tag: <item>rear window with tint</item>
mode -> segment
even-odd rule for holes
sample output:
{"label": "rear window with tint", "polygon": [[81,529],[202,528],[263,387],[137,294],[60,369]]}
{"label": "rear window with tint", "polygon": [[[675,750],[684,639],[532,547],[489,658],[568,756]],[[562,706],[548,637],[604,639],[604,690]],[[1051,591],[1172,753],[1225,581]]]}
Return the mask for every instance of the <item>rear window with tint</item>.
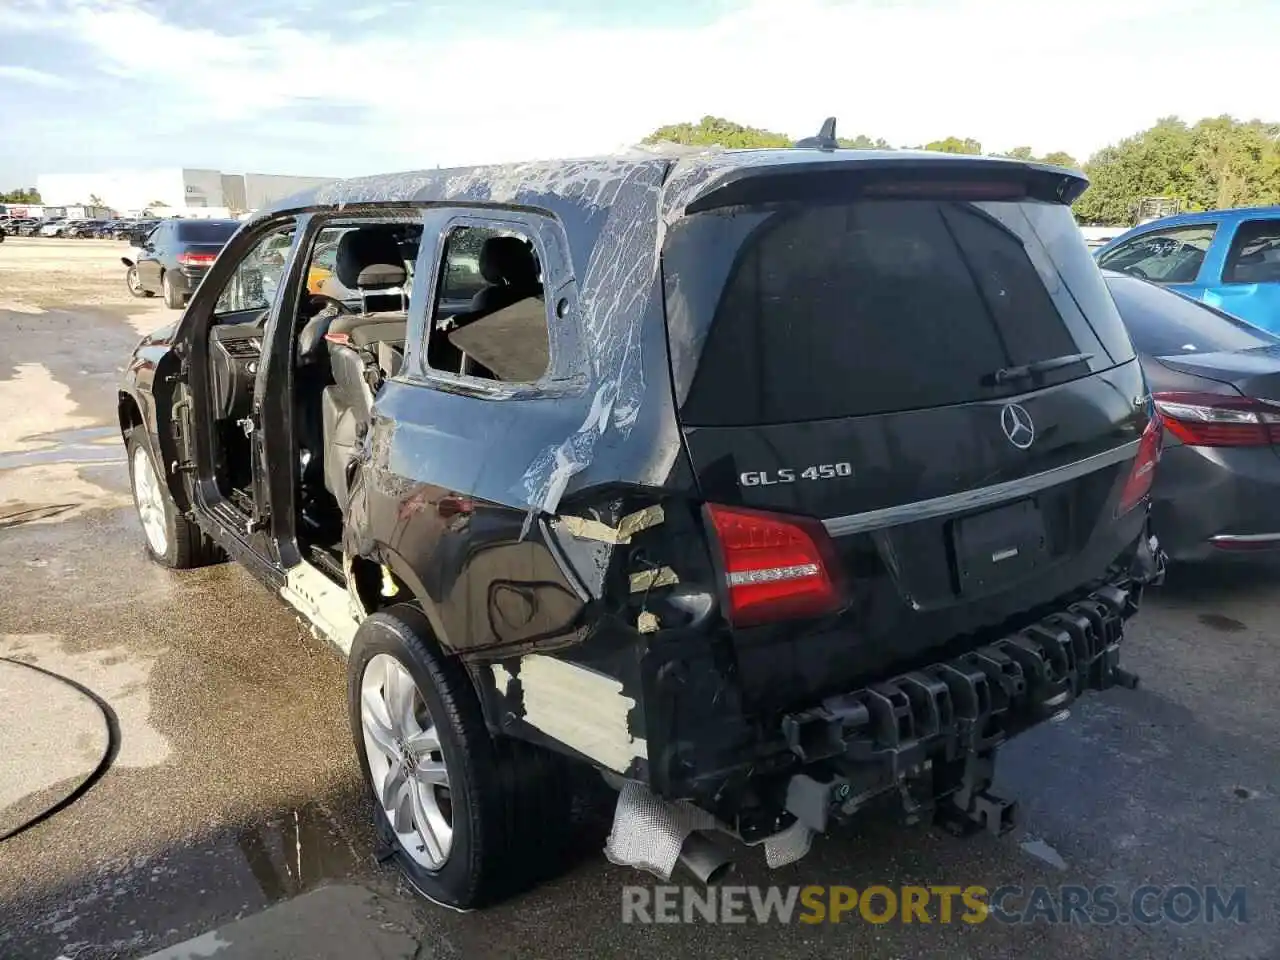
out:
{"label": "rear window with tint", "polygon": [[177,230],[178,241],[190,243],[225,243],[240,225],[234,221],[230,223],[209,221],[188,221],[179,224]]}
{"label": "rear window with tint", "polygon": [[1243,321],[1179,294],[1134,278],[1112,277],[1106,280],[1136,348],[1143,353],[1158,357],[1210,352],[1235,351],[1276,345],[1280,340]]}
{"label": "rear window with tint", "polygon": [[[866,200],[832,205],[734,209],[697,214],[679,223],[666,243],[664,261],[673,359],[684,421],[692,425],[742,425],[802,421],[932,407],[1010,395],[1080,377],[1133,358],[1132,345],[1067,207],[1033,202],[976,202],[925,200]],[[992,375],[1002,368],[1080,353],[1094,358],[1047,374],[1039,381],[1017,380],[997,386]]]}
{"label": "rear window with tint", "polygon": [[1271,283],[1280,282],[1280,219],[1249,220],[1240,224],[1234,237],[1224,270],[1224,283]]}

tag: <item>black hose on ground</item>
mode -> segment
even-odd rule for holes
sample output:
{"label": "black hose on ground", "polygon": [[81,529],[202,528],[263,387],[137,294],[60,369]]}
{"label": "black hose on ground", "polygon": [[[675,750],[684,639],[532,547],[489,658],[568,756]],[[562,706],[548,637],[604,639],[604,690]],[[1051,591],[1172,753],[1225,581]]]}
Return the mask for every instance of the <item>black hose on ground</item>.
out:
{"label": "black hose on ground", "polygon": [[77,787],[57,802],[0,836],[0,843],[47,820],[76,801],[95,785],[112,765],[119,751],[120,733],[118,718],[112,707],[96,693],[76,681],[33,664],[6,657],[0,657],[0,661],[33,670],[69,686],[89,699],[99,708],[105,720],[107,729],[107,747],[97,765]]}

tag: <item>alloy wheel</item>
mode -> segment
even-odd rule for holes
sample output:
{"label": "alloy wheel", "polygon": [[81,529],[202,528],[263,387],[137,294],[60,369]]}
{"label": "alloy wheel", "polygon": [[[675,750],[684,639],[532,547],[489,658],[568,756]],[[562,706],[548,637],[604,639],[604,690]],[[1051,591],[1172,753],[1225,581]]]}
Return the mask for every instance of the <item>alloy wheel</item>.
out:
{"label": "alloy wheel", "polygon": [[361,722],[371,782],[378,804],[404,850],[420,865],[436,871],[447,861],[452,846],[453,830],[449,777],[441,749],[439,732],[414,679],[399,660],[385,653],[370,658],[361,679]]}
{"label": "alloy wheel", "polygon": [[133,453],[133,483],[136,505],[149,544],[155,555],[163,557],[167,552],[166,517],[162,491],[150,457],[142,446],[138,446]]}

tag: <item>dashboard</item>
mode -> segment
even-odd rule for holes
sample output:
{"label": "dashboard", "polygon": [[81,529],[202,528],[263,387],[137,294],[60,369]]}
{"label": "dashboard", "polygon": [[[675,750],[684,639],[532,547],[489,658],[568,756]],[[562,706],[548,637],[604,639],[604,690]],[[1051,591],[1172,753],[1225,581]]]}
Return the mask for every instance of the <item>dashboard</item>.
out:
{"label": "dashboard", "polygon": [[220,325],[212,328],[210,336],[210,359],[215,418],[221,419],[246,417],[250,413],[255,381],[261,359],[263,330],[262,325],[255,321],[250,323]]}

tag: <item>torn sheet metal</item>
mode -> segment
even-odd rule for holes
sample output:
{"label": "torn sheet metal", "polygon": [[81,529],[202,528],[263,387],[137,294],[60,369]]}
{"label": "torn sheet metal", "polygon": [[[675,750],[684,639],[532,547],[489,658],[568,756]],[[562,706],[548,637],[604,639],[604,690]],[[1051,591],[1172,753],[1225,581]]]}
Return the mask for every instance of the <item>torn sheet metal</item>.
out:
{"label": "torn sheet metal", "polygon": [[630,577],[630,593],[640,593],[659,588],[679,584],[679,578],[673,569],[669,567],[661,567],[634,573]]}
{"label": "torn sheet metal", "polygon": [[518,676],[523,693],[526,722],[568,746],[618,772],[625,772],[635,758],[647,758],[647,741],[633,736],[628,723],[628,714],[636,705],[635,699],[623,695],[621,681],[584,667],[543,655],[528,655],[521,658]]}
{"label": "torn sheet metal", "polygon": [[570,515],[565,515],[558,518],[558,522],[572,535],[581,539],[588,539],[613,544],[627,544],[635,534],[663,523],[666,518],[663,509],[659,504],[624,516],[615,528],[599,521]]}
{"label": "torn sheet metal", "polygon": [[592,401],[584,419],[572,435],[542,451],[527,468],[520,482],[520,495],[531,508],[554,514],[570,480],[592,462],[599,439],[613,429],[625,440],[636,423],[645,389],[641,344],[647,301],[654,289],[659,267],[661,178],[649,164],[639,164],[616,185],[609,216],[598,237],[582,279],[578,310],[583,347],[591,364]]}

